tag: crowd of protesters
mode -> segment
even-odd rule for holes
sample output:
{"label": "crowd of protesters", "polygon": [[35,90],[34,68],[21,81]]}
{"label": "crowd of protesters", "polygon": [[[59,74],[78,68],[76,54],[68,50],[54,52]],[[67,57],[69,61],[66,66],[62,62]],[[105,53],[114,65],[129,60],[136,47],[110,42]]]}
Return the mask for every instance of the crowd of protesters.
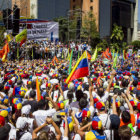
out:
{"label": "crowd of protesters", "polygon": [[[77,43],[71,42],[70,41],[69,46],[64,44],[60,42],[50,42],[46,40],[40,40],[42,41],[37,40],[39,41],[28,41],[20,47],[18,46],[20,45],[14,42],[11,42],[10,45],[10,50],[11,50],[8,55],[8,59],[10,60],[14,60],[17,59],[17,55],[14,54],[17,54],[17,48],[19,48],[19,57],[22,58],[31,59],[29,60],[36,59],[44,59],[48,58],[52,59],[55,55],[56,56],[59,58],[63,56],[65,58],[67,57],[69,49],[73,49],[74,56],[78,56],[78,51],[80,55],[85,50],[91,51],[91,46],[86,43]],[[77,57],[74,58],[77,59]]]}
{"label": "crowd of protesters", "polygon": [[[62,56],[61,47],[65,56],[56,63],[50,61],[55,55],[59,54],[59,50],[55,51],[57,45],[48,43],[46,40],[44,44],[43,40],[41,44],[44,49],[44,57],[38,49],[34,52],[34,56],[33,60],[26,60],[16,61],[9,55],[9,60],[1,65],[0,70],[0,140],[95,140],[99,139],[112,140],[136,140],[140,139],[140,58],[130,57],[124,61],[118,60],[116,69],[113,69],[113,61],[111,58],[106,65],[101,57],[97,57],[96,61],[92,62],[89,61],[89,66],[90,74],[89,76],[74,80],[67,84],[66,79],[68,76],[69,60],[66,59],[68,48],[61,43],[59,44],[60,56]],[[87,50],[90,51],[90,46],[86,44],[76,44],[72,42],[70,47],[75,49],[78,48],[75,52],[80,51],[81,55],[83,50]],[[37,100],[36,80],[38,76],[41,98],[41,100]],[[73,58],[72,69],[77,62]],[[27,46],[31,44],[27,42]],[[46,51],[49,47],[50,50]]]}

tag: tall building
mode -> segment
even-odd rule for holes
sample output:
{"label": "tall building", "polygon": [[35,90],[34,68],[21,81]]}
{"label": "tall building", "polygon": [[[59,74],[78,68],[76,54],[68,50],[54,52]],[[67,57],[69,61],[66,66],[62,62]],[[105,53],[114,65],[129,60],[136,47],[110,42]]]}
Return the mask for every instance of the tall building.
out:
{"label": "tall building", "polygon": [[30,13],[30,0],[12,0],[12,8],[15,4],[19,7],[17,8],[20,8],[20,16],[24,18],[25,17],[29,18],[31,16]]}
{"label": "tall building", "polygon": [[38,19],[53,20],[54,18],[62,16],[62,17],[66,17],[67,15],[67,13],[70,8],[70,0],[38,0],[37,3],[37,12],[38,10],[37,15]]}
{"label": "tall building", "polygon": [[138,40],[140,40],[140,31],[138,31]]}
{"label": "tall building", "polygon": [[124,30],[124,36],[125,42],[126,40],[129,44],[132,40],[137,40],[138,21],[138,0],[112,0],[112,26],[116,23],[117,25],[122,26],[123,32]]}
{"label": "tall building", "polygon": [[70,5],[70,9],[73,10],[75,10],[77,8],[81,8],[83,13],[82,15],[85,16],[83,15],[91,11],[93,14],[96,20],[97,31],[98,30],[100,34],[101,39],[102,38],[104,38],[110,36],[111,28],[111,0],[69,0],[71,1]]}
{"label": "tall building", "polygon": [[7,8],[11,8],[11,0],[0,0],[0,11]]}

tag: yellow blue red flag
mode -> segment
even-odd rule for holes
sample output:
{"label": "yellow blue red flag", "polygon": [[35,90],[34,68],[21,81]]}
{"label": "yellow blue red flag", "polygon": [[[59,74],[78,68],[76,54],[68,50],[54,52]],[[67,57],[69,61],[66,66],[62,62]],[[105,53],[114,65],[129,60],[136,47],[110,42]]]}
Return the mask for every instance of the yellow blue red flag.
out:
{"label": "yellow blue red flag", "polygon": [[66,78],[66,83],[70,83],[69,82],[74,80],[77,79],[84,77],[89,75],[89,69],[88,65],[87,52],[85,51],[79,59],[71,72],[67,79]]}

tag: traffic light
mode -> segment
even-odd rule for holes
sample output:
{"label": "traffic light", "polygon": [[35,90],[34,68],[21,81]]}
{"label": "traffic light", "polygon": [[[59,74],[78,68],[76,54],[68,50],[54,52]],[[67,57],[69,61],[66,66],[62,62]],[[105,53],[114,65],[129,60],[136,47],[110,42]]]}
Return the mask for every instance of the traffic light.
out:
{"label": "traffic light", "polygon": [[13,31],[12,35],[15,36],[19,33],[19,27],[20,13],[20,9],[16,6],[18,5],[14,5],[13,10]]}
{"label": "traffic light", "polygon": [[3,12],[3,21],[6,29],[12,29],[12,23],[11,14],[12,10],[7,8],[8,9],[4,9]]}

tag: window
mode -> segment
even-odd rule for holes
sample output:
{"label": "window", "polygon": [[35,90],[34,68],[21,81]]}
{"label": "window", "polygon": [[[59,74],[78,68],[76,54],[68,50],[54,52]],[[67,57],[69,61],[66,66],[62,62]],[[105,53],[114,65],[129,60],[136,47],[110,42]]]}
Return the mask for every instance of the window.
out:
{"label": "window", "polygon": [[75,10],[75,5],[73,5],[73,10]]}
{"label": "window", "polygon": [[75,2],[75,0],[72,1]]}
{"label": "window", "polygon": [[93,11],[93,6],[90,6],[90,10]]}
{"label": "window", "polygon": [[93,2],[93,0],[90,0],[90,2]]}

